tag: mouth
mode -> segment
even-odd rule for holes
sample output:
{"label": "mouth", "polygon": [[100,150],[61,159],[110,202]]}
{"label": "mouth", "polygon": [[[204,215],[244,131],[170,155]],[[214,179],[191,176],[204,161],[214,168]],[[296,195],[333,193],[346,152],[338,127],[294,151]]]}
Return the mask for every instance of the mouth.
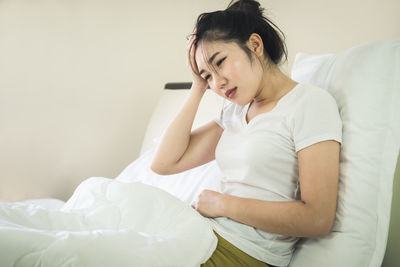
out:
{"label": "mouth", "polygon": [[233,98],[237,90],[237,87],[233,87],[235,88],[230,89],[224,93],[226,94],[225,95],[229,98]]}

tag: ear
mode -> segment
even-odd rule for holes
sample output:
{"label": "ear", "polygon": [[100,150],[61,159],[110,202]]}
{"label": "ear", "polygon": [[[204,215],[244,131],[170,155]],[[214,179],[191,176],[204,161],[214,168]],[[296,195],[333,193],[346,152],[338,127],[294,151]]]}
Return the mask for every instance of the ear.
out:
{"label": "ear", "polygon": [[249,38],[246,44],[250,50],[256,54],[259,57],[263,56],[264,51],[263,46],[262,38],[256,33],[252,33]]}

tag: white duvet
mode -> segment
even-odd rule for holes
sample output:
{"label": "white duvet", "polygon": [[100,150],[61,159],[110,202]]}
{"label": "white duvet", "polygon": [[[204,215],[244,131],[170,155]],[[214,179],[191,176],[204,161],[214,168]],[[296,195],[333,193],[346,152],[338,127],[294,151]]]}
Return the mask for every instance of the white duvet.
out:
{"label": "white duvet", "polygon": [[99,177],[89,178],[79,185],[73,195],[60,209],[50,208],[27,202],[0,202],[0,266],[40,266],[44,267],[65,266],[108,266],[198,266],[211,256],[217,244],[217,240],[207,219],[203,217],[187,203],[159,188],[136,181],[127,181],[127,173],[125,169],[123,181]]}

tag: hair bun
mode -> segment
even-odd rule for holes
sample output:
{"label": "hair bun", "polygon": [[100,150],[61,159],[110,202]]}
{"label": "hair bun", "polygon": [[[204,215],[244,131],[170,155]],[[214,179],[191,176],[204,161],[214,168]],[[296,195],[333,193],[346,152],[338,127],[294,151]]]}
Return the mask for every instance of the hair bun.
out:
{"label": "hair bun", "polygon": [[260,7],[260,3],[258,1],[252,0],[232,0],[229,4],[226,10],[238,10],[256,15],[257,16],[262,16],[263,10],[264,9]]}

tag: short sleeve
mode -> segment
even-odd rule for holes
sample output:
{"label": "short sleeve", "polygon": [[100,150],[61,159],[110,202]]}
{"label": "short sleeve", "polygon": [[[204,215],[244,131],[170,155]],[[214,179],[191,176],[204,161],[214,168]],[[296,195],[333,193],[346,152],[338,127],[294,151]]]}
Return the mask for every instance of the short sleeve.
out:
{"label": "short sleeve", "polygon": [[224,101],[223,107],[222,105],[220,112],[214,119],[215,122],[223,129],[227,128],[226,127],[226,122],[232,115],[233,103],[231,102],[227,104],[226,105]]}
{"label": "short sleeve", "polygon": [[318,88],[318,89],[309,94],[302,99],[296,108],[292,118],[292,127],[293,139],[296,153],[302,149],[319,142],[329,140],[334,140],[340,143],[342,142],[342,122],[336,101],[327,91]]}
{"label": "short sleeve", "polygon": [[225,129],[223,122],[223,108],[222,107],[220,113],[216,118],[215,116],[214,120],[222,129]]}

